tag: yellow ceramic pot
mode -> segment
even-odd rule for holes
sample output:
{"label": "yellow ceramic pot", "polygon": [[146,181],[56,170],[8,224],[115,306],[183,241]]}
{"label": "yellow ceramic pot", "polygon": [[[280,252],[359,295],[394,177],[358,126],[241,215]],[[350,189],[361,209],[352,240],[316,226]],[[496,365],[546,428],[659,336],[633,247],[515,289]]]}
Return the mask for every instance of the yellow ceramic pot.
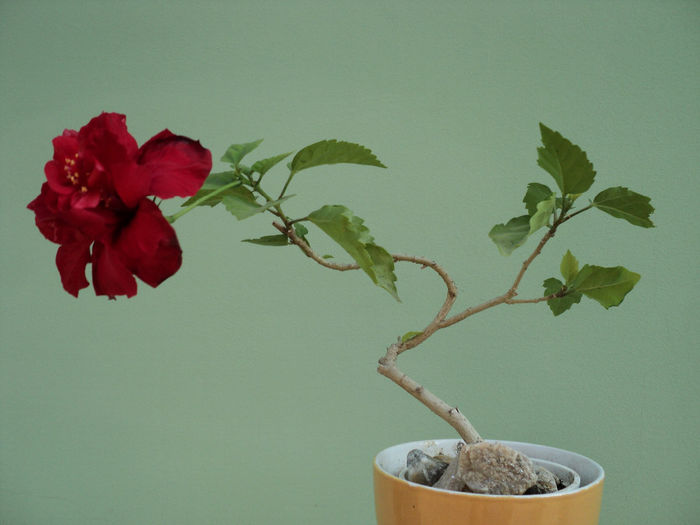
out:
{"label": "yellow ceramic pot", "polygon": [[405,466],[406,456],[410,450],[417,448],[429,454],[443,452],[454,456],[458,440],[439,440],[407,443],[388,448],[377,455],[374,462],[374,478],[375,506],[378,525],[598,525],[604,478],[604,470],[597,463],[581,455],[552,447],[523,443],[503,441],[503,443],[522,452],[531,458],[550,461],[570,468],[580,475],[580,487],[560,493],[526,496],[499,496],[452,492],[423,486],[401,479],[397,475]]}

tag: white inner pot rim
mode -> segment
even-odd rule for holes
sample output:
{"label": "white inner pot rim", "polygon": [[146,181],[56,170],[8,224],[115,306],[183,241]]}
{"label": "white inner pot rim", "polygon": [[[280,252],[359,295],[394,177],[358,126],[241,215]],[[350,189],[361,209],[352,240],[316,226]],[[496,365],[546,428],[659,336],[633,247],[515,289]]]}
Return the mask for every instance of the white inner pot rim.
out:
{"label": "white inner pot rim", "polygon": [[[589,485],[600,482],[604,477],[604,470],[598,463],[582,455],[553,447],[528,443],[497,440],[487,440],[505,444],[523,453],[532,459],[538,459],[560,464],[573,470],[580,475],[580,487],[570,490],[566,489],[555,493],[538,495],[505,496],[501,495],[485,495],[479,494],[480,497],[488,497],[501,498],[505,497],[528,498],[556,497],[562,496],[583,490]],[[430,455],[443,454],[455,456],[457,444],[462,441],[458,439],[441,439],[410,442],[392,446],[380,452],[375,458],[375,462],[379,469],[405,483],[428,490],[433,490],[468,496],[472,493],[458,493],[421,485],[402,479],[398,475],[405,466],[406,457],[409,451],[417,448]]]}
{"label": "white inner pot rim", "polygon": [[580,475],[573,469],[559,463],[537,458],[531,458],[534,464],[538,465],[547,469],[561,480],[569,481],[569,484],[563,489],[556,491],[556,494],[560,494],[572,492],[580,487]]}

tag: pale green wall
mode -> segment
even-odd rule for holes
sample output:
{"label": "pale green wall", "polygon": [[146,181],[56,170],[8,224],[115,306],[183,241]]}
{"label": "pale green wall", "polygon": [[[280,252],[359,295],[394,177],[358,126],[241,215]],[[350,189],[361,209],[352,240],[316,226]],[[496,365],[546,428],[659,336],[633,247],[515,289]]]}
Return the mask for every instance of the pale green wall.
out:
{"label": "pale green wall", "polygon": [[644,276],[623,307],[606,312],[590,300],[556,320],[543,305],[500,308],[435,336],[420,353],[405,356],[404,367],[467,413],[485,436],[555,445],[589,455],[604,465],[608,475],[601,523],[698,523],[698,459],[698,219],[700,3],[693,1],[351,1],[4,1],[0,3],[2,307],[0,369],[0,522],[4,524],[372,524],[371,455],[394,442],[453,435],[449,428],[373,371],[377,359],[396,336],[425,324],[443,298],[440,281],[411,267],[399,268],[400,305],[360,276],[321,270],[292,249],[267,249],[237,242],[242,238],[273,233],[266,218],[237,223],[222,210],[195,212],[176,224],[185,255],[182,269],[156,291],[142,285],[136,298],[111,302],[85,291],[78,301],[62,291],[54,263],[55,247],[40,236],[25,205],[38,193],[53,137],[105,110],[126,112],[130,129],[140,143],[165,127],[200,139],[218,158],[229,143],[266,137],[260,153],[271,155],[328,137],[364,142],[390,167],[387,171],[345,166],[300,174],[290,210],[299,215],[326,203],[345,203],[366,220],[378,241],[391,251],[429,256],[445,264],[460,287],[462,308],[506,291],[526,252],[503,259],[485,235],[493,224],[518,214],[526,182],[550,182],[535,162],[540,119],[585,147],[598,170],[597,190],[621,184],[654,197],[656,230],[642,230],[595,212],[573,222],[551,243],[523,285],[523,296],[536,295],[541,280],[553,274],[566,248],[590,263],[627,266]]}

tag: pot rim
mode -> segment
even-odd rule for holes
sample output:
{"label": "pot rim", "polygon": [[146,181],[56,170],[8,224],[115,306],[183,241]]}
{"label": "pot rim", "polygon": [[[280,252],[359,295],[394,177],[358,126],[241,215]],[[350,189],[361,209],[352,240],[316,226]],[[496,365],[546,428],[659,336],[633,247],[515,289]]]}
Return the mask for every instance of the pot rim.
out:
{"label": "pot rim", "polygon": [[[439,439],[408,442],[391,446],[381,451],[375,456],[373,464],[375,469],[399,482],[418,489],[451,494],[457,497],[474,497],[494,499],[515,498],[519,500],[546,498],[565,498],[589,489],[604,481],[605,473],[602,467],[592,459],[577,453],[554,447],[530,443],[500,440],[487,440],[485,441],[502,443],[524,453],[530,457],[559,463],[577,472],[581,479],[581,487],[568,491],[560,491],[548,494],[524,495],[498,495],[457,492],[422,485],[401,478],[386,468],[383,464],[390,460],[386,457],[401,450],[405,450],[404,455],[412,448],[418,448],[422,450],[436,448],[454,454],[456,445],[462,439]],[[561,460],[563,456],[567,461]],[[582,474],[581,470],[587,471]]]}

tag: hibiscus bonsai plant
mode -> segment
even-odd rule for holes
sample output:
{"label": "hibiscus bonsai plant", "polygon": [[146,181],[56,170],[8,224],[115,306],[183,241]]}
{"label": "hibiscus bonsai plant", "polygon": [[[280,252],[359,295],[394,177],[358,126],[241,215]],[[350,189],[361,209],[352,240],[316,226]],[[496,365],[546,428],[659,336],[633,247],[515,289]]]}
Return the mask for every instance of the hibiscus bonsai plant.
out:
{"label": "hibiscus bonsai plant", "polygon": [[[409,263],[433,270],[445,284],[445,299],[432,320],[418,331],[409,331],[390,344],[379,361],[378,370],[452,426],[467,446],[484,441],[465,415],[400,370],[397,365],[399,355],[426,342],[433,334],[495,306],[545,303],[556,317],[588,297],[607,309],[619,305],[641,277],[621,266],[611,267],[583,264],[568,250],[562,257],[559,277],[545,279],[541,296],[520,299],[517,291],[531,264],[554,235],[568,222],[594,208],[639,227],[652,228],[650,199],[624,187],[607,187],[582,206],[583,196],[593,184],[596,173],[585,152],[558,133],[540,124],[542,142],[536,162],[554,179],[555,190],[538,181],[526,186],[523,213],[493,228],[488,234],[502,254],[508,255],[535,235],[542,234],[531,252],[517,269],[504,291],[487,301],[458,312],[452,310],[459,291],[445,268],[425,257],[392,254],[376,243],[363,221],[343,205],[326,205],[302,215],[293,217],[284,208],[295,176],[311,168],[344,162],[385,168],[369,149],[354,143],[325,139],[298,150],[242,164],[262,141],[230,145],[221,159],[226,168],[213,174],[211,154],[198,141],[163,130],[140,147],[127,130],[124,114],[102,113],[78,131],[67,130],[53,140],[54,156],[45,166],[45,178],[40,195],[27,206],[35,212],[36,225],[46,238],[59,245],[55,260],[64,289],[75,297],[90,284],[85,277],[86,265],[91,264],[94,293],[112,298],[137,294],[136,277],[154,287],[173,275],[181,265],[181,250],[172,224],[189,212],[204,207],[221,206],[240,221],[258,214],[271,214],[273,231],[264,237],[242,239],[246,242],[269,247],[294,246],[317,265],[336,271],[363,270],[372,282],[398,300],[395,263]],[[307,226],[314,226],[345,250],[353,262],[341,262],[313,250],[313,234]],[[269,186],[265,174],[285,161],[288,172],[285,181],[273,190]],[[165,216],[161,211],[161,200],[188,196],[178,212]],[[425,461],[419,457],[416,461],[425,468]]]}

